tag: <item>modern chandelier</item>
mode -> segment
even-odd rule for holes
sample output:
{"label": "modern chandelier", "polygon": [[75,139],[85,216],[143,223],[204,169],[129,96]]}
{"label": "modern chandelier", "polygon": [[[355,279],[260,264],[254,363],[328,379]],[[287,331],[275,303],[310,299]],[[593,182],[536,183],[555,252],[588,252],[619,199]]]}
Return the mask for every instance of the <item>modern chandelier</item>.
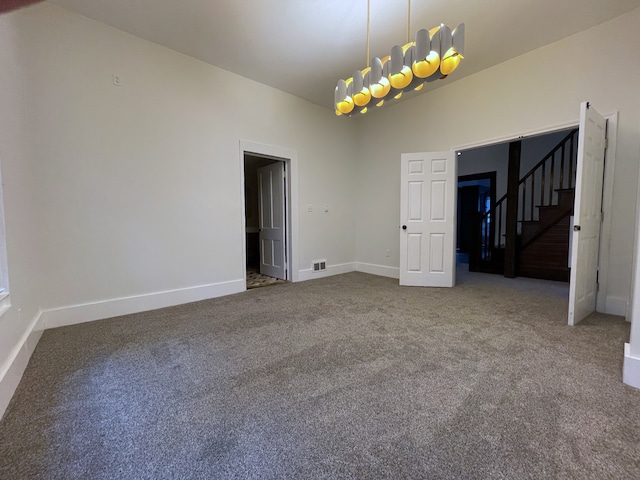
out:
{"label": "modern chandelier", "polygon": [[[388,56],[382,58],[374,57],[364,70],[355,70],[351,78],[339,80],[335,90],[334,103],[336,115],[349,117],[367,112],[369,108],[382,106],[386,100],[397,99],[405,92],[422,90],[426,83],[445,78],[457,68],[464,54],[464,41],[465,27],[463,23],[452,29],[446,25],[442,24],[429,30],[421,29],[416,33],[415,41],[410,40],[410,14],[411,0],[408,0],[407,43],[403,46],[395,45]],[[369,62],[370,24],[370,0],[367,1],[367,62]]]}

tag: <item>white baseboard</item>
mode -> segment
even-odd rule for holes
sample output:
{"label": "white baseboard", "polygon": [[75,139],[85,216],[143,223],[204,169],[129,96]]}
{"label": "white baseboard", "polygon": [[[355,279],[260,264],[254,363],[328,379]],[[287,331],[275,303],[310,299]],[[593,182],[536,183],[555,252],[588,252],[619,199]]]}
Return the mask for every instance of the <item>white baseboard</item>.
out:
{"label": "white baseboard", "polygon": [[360,262],[356,262],[356,271],[370,274],[392,278],[399,279],[399,268],[366,263]]}
{"label": "white baseboard", "polygon": [[241,279],[232,281],[174,290],[121,298],[44,310],[42,314],[43,327],[47,329],[87,322],[102,319],[146,311],[213,298],[246,291],[246,282]]}
{"label": "white baseboard", "polygon": [[42,312],[39,312],[28,327],[27,330],[12,352],[5,364],[0,367],[0,419],[2,418],[17,387],[22,377],[30,359],[43,332],[41,324],[41,316]]}
{"label": "white baseboard", "polygon": [[350,263],[331,265],[327,266],[327,269],[323,271],[313,272],[312,269],[299,270],[298,275],[298,281],[303,281],[326,277],[355,271],[355,263],[351,262]]}
{"label": "white baseboard", "polygon": [[640,389],[640,358],[635,357],[631,356],[630,351],[630,343],[625,343],[624,351],[623,372],[623,382],[628,385]]}
{"label": "white baseboard", "polygon": [[627,316],[627,299],[618,297],[607,296],[605,300],[605,310],[603,313],[620,316]]}

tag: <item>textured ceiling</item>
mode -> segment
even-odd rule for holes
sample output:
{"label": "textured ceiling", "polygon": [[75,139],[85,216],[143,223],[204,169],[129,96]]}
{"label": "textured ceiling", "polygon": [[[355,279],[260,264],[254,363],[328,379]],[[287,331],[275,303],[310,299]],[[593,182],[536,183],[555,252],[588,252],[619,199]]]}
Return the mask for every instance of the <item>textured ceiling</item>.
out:
{"label": "textured ceiling", "polygon": [[[354,70],[366,67],[366,34],[367,0],[49,0],[53,3],[109,25],[326,107],[332,109],[333,93],[337,79],[349,77]],[[421,28],[429,28],[444,23],[452,27],[464,22],[466,26],[465,60],[446,82],[468,75],[608,20],[640,6],[640,0],[412,0],[411,5],[411,35]],[[371,56],[386,56],[394,44],[407,43],[407,0],[371,0]]]}

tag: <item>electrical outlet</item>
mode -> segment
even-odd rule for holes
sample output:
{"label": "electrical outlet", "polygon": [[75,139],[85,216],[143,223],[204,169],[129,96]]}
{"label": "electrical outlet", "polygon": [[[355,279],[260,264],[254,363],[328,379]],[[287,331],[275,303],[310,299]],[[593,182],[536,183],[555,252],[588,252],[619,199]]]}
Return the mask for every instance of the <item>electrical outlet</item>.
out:
{"label": "electrical outlet", "polygon": [[390,257],[390,250],[388,249],[386,249],[385,253],[385,257]]}
{"label": "electrical outlet", "polygon": [[113,77],[113,85],[116,86],[120,86],[122,85],[121,81],[121,77],[118,75],[114,74]]}

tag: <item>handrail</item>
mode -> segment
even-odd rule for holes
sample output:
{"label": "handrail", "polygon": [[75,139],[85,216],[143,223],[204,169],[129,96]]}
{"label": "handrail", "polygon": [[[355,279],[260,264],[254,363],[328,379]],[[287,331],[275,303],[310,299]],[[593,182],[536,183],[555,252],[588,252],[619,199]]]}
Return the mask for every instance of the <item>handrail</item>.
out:
{"label": "handrail", "polygon": [[544,157],[521,178],[519,182],[519,185],[523,183],[544,163],[551,157],[560,149],[563,148],[564,144],[578,132],[577,127],[568,134]]}
{"label": "handrail", "polygon": [[[521,203],[518,218],[518,222],[536,220],[536,207],[553,205],[557,189],[574,188],[574,144],[578,132],[577,128],[572,130],[532,168],[521,178],[518,184],[518,198]],[[569,171],[565,176],[567,151],[567,144],[569,148],[568,167]],[[540,178],[539,187],[536,186],[536,177]],[[528,184],[531,188],[528,193]],[[560,163],[559,168],[556,159]]]}

